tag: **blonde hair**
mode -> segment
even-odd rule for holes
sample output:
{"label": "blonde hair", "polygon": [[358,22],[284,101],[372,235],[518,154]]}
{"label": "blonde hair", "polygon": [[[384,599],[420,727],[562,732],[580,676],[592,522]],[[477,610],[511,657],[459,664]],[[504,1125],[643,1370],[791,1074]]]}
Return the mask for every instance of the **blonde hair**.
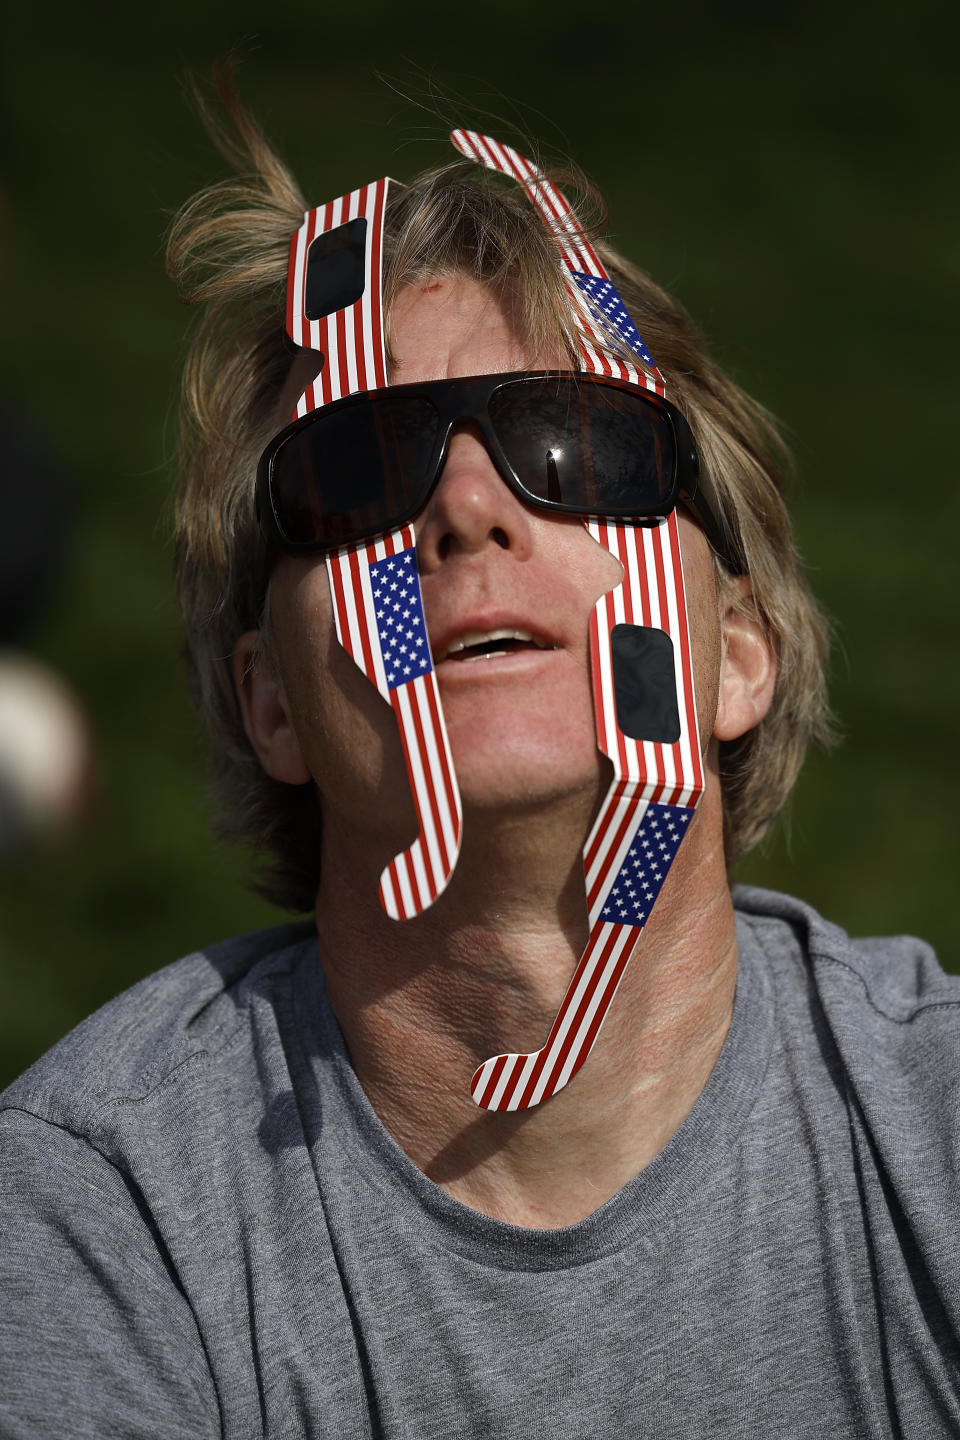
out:
{"label": "blonde hair", "polygon": [[[210,736],[220,806],[219,831],[271,858],[254,878],[255,888],[280,905],[299,910],[312,909],[319,878],[321,817],[313,785],[283,786],[265,775],[246,738],[233,685],[231,657],[239,636],[264,622],[254,584],[258,539],[253,482],[259,453],[297,398],[286,393],[297,350],[285,334],[285,285],[289,239],[302,220],[305,202],[291,175],[237,100],[228,76],[219,89],[233,132],[205,115],[221,149],[239,173],[201,191],[185,205],[171,226],[167,264],[185,302],[202,308],[184,369],[180,487],[175,520],[177,585],[185,626],[192,693]],[[809,743],[827,745],[831,736],[825,693],[826,625],[807,585],[791,536],[777,465],[786,455],[769,416],[713,364],[686,310],[642,271],[597,239],[596,246],[663,375],[668,393],[687,417],[726,524],[752,581],[752,597],[730,592],[758,618],[776,646],[780,671],[770,712],[758,727],[720,748],[726,852],[729,864],[757,843],[788,799]],[[415,178],[388,202],[384,249],[384,292],[389,344],[389,304],[403,284],[431,275],[461,271],[520,298],[518,328],[531,353],[565,353],[575,365],[576,347],[554,239],[520,188],[468,162],[458,161]],[[587,191],[575,171],[558,179]],[[721,588],[730,577],[717,561]]]}

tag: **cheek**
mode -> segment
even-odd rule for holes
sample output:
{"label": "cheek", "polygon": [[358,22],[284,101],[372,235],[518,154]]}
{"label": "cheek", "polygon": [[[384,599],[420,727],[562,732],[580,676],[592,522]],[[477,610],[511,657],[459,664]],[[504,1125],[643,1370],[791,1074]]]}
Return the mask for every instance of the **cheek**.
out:
{"label": "cheek", "polygon": [[715,605],[703,604],[695,620],[691,620],[691,639],[696,701],[701,748],[705,752],[712,736],[717,713],[720,683],[722,646],[720,623]]}
{"label": "cheek", "polygon": [[573,576],[580,592],[584,596],[587,621],[597,601],[605,594],[616,588],[623,579],[623,566],[611,551],[592,537],[582,521],[571,517],[568,522],[574,533],[574,537],[566,563],[569,573]]}
{"label": "cheek", "polygon": [[291,721],[323,806],[358,813],[368,806],[370,794],[382,793],[384,775],[405,771],[402,747],[392,711],[337,640],[326,569],[322,562],[291,559],[279,568],[271,587],[271,621],[274,649]]}
{"label": "cheek", "polygon": [[330,662],[335,637],[327,576],[322,562],[283,557],[278,563],[271,582],[269,597],[270,628],[282,681],[295,721],[302,720],[316,704],[317,677]]}
{"label": "cheek", "polygon": [[702,532],[680,511],[680,529],[684,574],[684,586],[701,749],[705,752],[712,735],[717,712],[722,658],[722,636],[716,574],[712,554]]}

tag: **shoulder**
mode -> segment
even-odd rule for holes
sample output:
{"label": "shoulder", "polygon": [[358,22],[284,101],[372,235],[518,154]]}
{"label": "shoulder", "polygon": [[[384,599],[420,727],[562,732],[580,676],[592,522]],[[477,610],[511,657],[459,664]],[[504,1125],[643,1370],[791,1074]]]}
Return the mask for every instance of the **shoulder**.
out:
{"label": "shoulder", "polygon": [[886,1102],[906,1116],[912,1112],[927,1128],[938,1114],[944,1124],[955,1129],[960,1111],[960,976],[946,973],[929,944],[914,936],[854,938],[794,897],[738,885],[734,890],[739,935],[754,940],[767,967],[773,971],[779,996],[801,997],[817,1028],[831,1038],[850,1082],[866,1108],[874,1110]]}
{"label": "shoulder", "polygon": [[0,1095],[0,1112],[20,1111],[80,1136],[88,1133],[98,1112],[117,1102],[142,1100],[188,1070],[194,1063],[223,1051],[247,1024],[252,1000],[297,963],[314,932],[311,921],[253,932],[199,950],[149,976],[103,1006],[62,1039]]}
{"label": "shoulder", "polygon": [[813,907],[791,896],[750,886],[735,886],[733,892],[738,924],[750,931],[765,952],[776,960],[818,972],[818,984],[896,1023],[907,1023],[929,1010],[944,1008],[953,1022],[960,1020],[960,976],[946,973],[932,948],[923,940],[910,935],[856,938],[822,917]]}

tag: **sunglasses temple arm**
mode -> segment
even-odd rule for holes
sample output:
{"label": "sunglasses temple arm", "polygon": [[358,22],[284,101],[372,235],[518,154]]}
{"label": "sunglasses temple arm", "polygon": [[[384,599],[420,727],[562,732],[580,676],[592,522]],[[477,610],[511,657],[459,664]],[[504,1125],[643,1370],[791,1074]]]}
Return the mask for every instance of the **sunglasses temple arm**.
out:
{"label": "sunglasses temple arm", "polygon": [[740,549],[736,535],[729,532],[723,524],[712,487],[705,483],[702,477],[697,477],[690,484],[679,487],[678,500],[688,506],[694,513],[713,550],[733,575],[743,575],[749,573],[739,553]]}

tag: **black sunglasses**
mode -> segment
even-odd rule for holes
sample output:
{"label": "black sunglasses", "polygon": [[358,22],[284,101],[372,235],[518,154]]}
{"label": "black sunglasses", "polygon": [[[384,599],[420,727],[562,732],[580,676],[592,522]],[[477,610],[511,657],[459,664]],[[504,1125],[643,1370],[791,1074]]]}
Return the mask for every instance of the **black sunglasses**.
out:
{"label": "black sunglasses", "polygon": [[629,382],[581,373],[550,371],[473,376],[391,387],[346,397],[299,418],[274,438],[263,452],[258,466],[257,509],[265,541],[291,554],[311,554],[362,541],[411,520],[424,506],[440,474],[454,425],[469,420],[477,425],[493,464],[508,487],[528,505],[550,512],[655,522],[669,514],[680,500],[693,508],[711,544],[732,571],[743,570],[721,524],[716,499],[703,480],[689,426],[678,410],[666,400]]}

